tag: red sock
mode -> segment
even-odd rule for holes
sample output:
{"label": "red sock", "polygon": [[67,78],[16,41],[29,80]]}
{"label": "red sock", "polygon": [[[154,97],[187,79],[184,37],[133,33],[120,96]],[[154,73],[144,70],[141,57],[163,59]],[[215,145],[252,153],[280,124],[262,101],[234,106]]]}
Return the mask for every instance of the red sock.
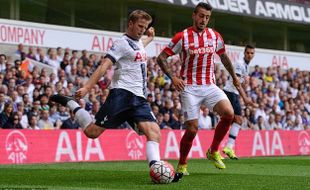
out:
{"label": "red sock", "polygon": [[180,155],[179,164],[186,164],[187,162],[187,157],[192,146],[193,141],[196,135],[197,134],[192,134],[187,130],[186,130],[181,140],[180,145]]}
{"label": "red sock", "polygon": [[221,142],[224,138],[228,131],[233,120],[233,117],[221,117],[221,118],[215,130],[214,137],[211,146],[211,151],[212,153],[219,150],[219,146]]}

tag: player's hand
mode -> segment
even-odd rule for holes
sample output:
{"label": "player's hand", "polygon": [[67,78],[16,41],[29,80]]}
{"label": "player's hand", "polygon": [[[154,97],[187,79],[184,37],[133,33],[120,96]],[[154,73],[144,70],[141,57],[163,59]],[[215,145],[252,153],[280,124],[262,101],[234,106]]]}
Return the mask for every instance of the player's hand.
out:
{"label": "player's hand", "polygon": [[234,85],[237,89],[241,88],[241,85],[239,80],[238,77],[234,77],[233,79],[233,83]]}
{"label": "player's hand", "polygon": [[183,91],[185,87],[185,82],[181,79],[177,77],[172,77],[172,82],[174,86],[175,86],[178,91]]}
{"label": "player's hand", "polygon": [[76,99],[80,99],[84,97],[88,92],[89,90],[87,88],[84,87],[80,88],[80,89],[76,91],[75,96]]}
{"label": "player's hand", "polygon": [[154,38],[155,36],[155,31],[154,27],[150,27],[146,32],[146,35],[151,38]]}
{"label": "player's hand", "polygon": [[255,107],[253,108],[258,108],[259,107],[258,104],[257,104],[252,101],[250,100],[252,99],[246,98],[244,101],[244,103],[248,106]]}

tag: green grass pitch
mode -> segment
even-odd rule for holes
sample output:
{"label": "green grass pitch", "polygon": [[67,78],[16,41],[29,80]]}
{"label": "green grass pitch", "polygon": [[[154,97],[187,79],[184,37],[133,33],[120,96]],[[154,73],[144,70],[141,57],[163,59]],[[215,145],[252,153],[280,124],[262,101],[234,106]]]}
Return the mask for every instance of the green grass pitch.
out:
{"label": "green grass pitch", "polygon": [[[0,165],[0,189],[11,188],[21,189],[26,188],[44,188],[50,190],[54,189],[61,190],[84,190],[88,189],[93,190],[98,189],[127,190],[132,190],[136,189],[143,190],[166,190],[195,190],[230,190],[234,189],[255,190],[293,190],[310,189],[310,156],[298,157],[273,157],[243,158],[239,160],[225,160],[227,169],[221,171],[216,169],[209,160],[197,159],[189,160],[189,168],[190,176],[185,176],[180,183],[164,184],[161,185],[150,183],[149,172],[146,161],[101,162],[99,163],[70,163],[48,164],[14,165]],[[168,161],[176,167],[177,161]]]}

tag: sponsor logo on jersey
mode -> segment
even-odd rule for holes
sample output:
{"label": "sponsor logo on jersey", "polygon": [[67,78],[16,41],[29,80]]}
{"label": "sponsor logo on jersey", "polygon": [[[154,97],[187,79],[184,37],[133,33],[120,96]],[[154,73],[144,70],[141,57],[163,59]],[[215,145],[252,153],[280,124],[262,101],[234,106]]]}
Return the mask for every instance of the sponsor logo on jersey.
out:
{"label": "sponsor logo on jersey", "polygon": [[200,47],[202,48],[189,49],[189,52],[191,55],[196,54],[201,54],[210,53],[210,54],[214,53],[214,48],[212,47]]}

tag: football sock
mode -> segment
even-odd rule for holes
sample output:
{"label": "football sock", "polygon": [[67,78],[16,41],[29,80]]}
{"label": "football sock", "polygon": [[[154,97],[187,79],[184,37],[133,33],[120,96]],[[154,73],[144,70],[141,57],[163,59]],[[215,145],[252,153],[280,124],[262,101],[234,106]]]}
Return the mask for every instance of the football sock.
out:
{"label": "football sock", "polygon": [[73,111],[77,108],[81,106],[76,102],[72,100],[71,100],[67,102],[67,105],[71,111]]}
{"label": "football sock", "polygon": [[93,122],[92,118],[88,112],[84,109],[82,109],[78,103],[72,100],[68,101],[67,105],[71,111],[75,114],[75,118],[79,124],[81,126],[84,131],[88,125]]}
{"label": "football sock", "polygon": [[228,141],[227,146],[228,147],[232,149],[235,143],[235,141],[237,137],[241,126],[238,124],[234,122],[232,125],[232,127],[230,129],[229,133],[229,137]]}
{"label": "football sock", "polygon": [[233,120],[233,117],[221,117],[221,118],[215,130],[214,137],[211,146],[211,153],[218,151],[219,147],[220,144],[223,139],[227,133],[231,124]]}
{"label": "football sock", "polygon": [[76,119],[78,123],[82,128],[84,131],[87,127],[87,126],[91,124],[93,120],[90,114],[86,110],[81,108],[82,107],[79,107],[74,110],[75,115],[75,119]]}
{"label": "football sock", "polygon": [[155,161],[159,161],[160,160],[159,143],[154,141],[147,141],[146,146],[146,154],[149,165],[150,163],[150,165],[154,164],[151,162]]}
{"label": "football sock", "polygon": [[188,130],[185,130],[185,132],[181,140],[180,145],[180,155],[179,164],[183,164],[182,165],[187,163],[187,157],[190,150],[192,146],[193,141],[196,135],[192,135]]}

